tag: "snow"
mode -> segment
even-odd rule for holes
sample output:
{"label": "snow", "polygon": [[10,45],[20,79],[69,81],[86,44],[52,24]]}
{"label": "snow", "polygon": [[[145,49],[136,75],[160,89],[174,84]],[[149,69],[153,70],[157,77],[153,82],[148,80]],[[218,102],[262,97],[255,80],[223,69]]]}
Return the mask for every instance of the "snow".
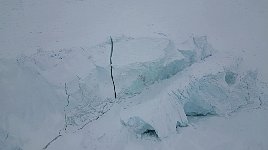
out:
{"label": "snow", "polygon": [[[152,1],[106,0],[99,1],[95,0],[48,0],[44,1],[24,0],[0,0],[0,150],[12,150],[17,149],[30,150],[41,149],[58,136],[46,149],[95,149],[99,150],[104,149],[130,150],[135,149],[179,149],[267,149],[267,134],[268,79],[267,60],[268,16],[266,0],[253,1],[245,0],[216,1],[210,0],[191,1],[161,0]],[[111,45],[109,39],[110,35],[114,40],[113,71],[118,98],[114,99],[113,89],[110,74],[109,58]]]}
{"label": "snow", "polygon": [[154,99],[138,105],[134,107],[121,112],[121,119],[124,125],[128,127],[134,131],[137,135],[141,135],[142,134],[148,130],[155,130],[155,131],[159,138],[165,138],[175,133],[176,133],[176,129],[177,121],[187,124],[186,120],[187,122],[186,116],[184,112],[180,112],[182,108],[180,108],[180,104],[177,104],[176,100],[173,98],[159,97],[156,99]]}
{"label": "snow", "polygon": [[[0,68],[0,72],[1,76],[0,80],[1,100],[1,112],[0,116],[1,142],[4,142],[4,145],[0,144],[0,149],[8,149],[21,148],[22,143],[28,143],[36,146],[40,144],[40,141],[36,140],[36,144],[32,144],[28,141],[34,141],[33,137],[37,138],[34,134],[42,132],[48,132],[43,135],[48,135],[56,131],[58,127],[62,126],[62,103],[61,99],[52,88],[50,84],[48,84],[46,80],[37,73],[29,68],[18,65],[16,61],[11,60],[7,59],[1,59]],[[40,139],[46,140],[46,138],[40,137]],[[51,129],[46,127],[51,126]],[[4,141],[7,141],[6,145]]]}
{"label": "snow", "polygon": [[[129,65],[136,63],[151,62],[161,58],[162,56],[163,58],[165,54],[163,50],[164,49],[168,46],[169,42],[167,39],[159,39],[145,38],[141,38],[139,39],[132,39],[125,42],[119,42],[114,44],[114,49],[116,49],[113,54],[113,63],[114,67],[119,67]],[[148,55],[148,54],[152,54],[153,55]]]}

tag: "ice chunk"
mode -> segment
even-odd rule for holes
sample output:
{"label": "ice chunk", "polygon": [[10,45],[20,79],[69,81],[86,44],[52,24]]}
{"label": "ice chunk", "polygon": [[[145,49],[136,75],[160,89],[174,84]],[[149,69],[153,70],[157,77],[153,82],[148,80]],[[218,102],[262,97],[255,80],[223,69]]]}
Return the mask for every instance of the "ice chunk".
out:
{"label": "ice chunk", "polygon": [[177,121],[181,123],[183,125],[187,124],[187,120],[184,111],[183,113],[183,109],[179,103],[175,100],[173,96],[165,95],[159,95],[159,97],[155,99],[150,100],[135,106],[126,110],[122,110],[121,113],[121,122],[137,134],[141,134],[148,130],[155,130],[155,131],[159,138],[164,138],[171,134],[175,133],[176,131]]}
{"label": "ice chunk", "polygon": [[[139,121],[132,119],[136,117],[142,120],[142,125],[138,126],[143,132],[147,130],[154,130],[160,138],[166,137],[175,132],[175,128],[187,126],[188,122],[186,115],[202,115],[214,114],[225,115],[237,111],[243,107],[255,107],[255,104],[259,105],[259,99],[260,93],[257,86],[257,74],[253,71],[244,71],[237,68],[238,64],[236,64],[238,58],[224,57],[221,55],[218,57],[210,58],[202,62],[194,64],[186,69],[182,72],[172,77],[166,82],[170,83],[166,86],[153,86],[149,88],[161,88],[160,93],[156,94],[154,90],[149,90],[142,96],[150,99],[147,101],[143,101],[139,104],[122,111],[121,114],[121,118],[125,125],[132,129],[136,134],[142,133],[137,131],[135,127],[134,130],[132,125],[127,122],[135,122],[134,124],[139,124]],[[233,67],[237,69],[236,72],[229,73]],[[166,85],[164,81],[161,81],[162,85]],[[152,97],[145,95],[152,95],[156,95]]]}
{"label": "ice chunk", "polygon": [[210,56],[212,56],[212,54],[214,50],[210,44],[209,44],[207,40],[207,36],[195,36],[197,37],[193,37],[193,41],[196,47],[195,51],[197,56],[195,57],[198,59],[204,60],[206,58]]}
{"label": "ice chunk", "polygon": [[[117,86],[119,97],[125,97],[125,95],[129,96],[133,96],[140,93],[145,87],[153,84],[154,83],[168,78],[190,65],[182,54],[175,50],[174,44],[170,40],[166,39],[142,38],[129,40],[127,43],[115,43],[116,50],[114,51],[115,55],[113,58],[114,68],[114,78]],[[123,57],[123,53],[127,52],[131,55],[128,55],[127,59]],[[151,58],[145,58],[149,56]],[[124,59],[124,61],[121,60]],[[165,74],[162,73],[165,72]]]}
{"label": "ice chunk", "polygon": [[212,56],[213,53],[215,53],[215,51],[212,46],[208,43],[207,38],[207,36],[194,36],[189,39],[185,41],[179,45],[179,50],[185,57],[189,59],[190,62],[196,62],[204,60],[209,57]]}
{"label": "ice chunk", "polygon": [[[182,50],[177,51],[172,41],[165,39],[150,39],[146,38],[138,39],[132,41],[138,44],[134,46],[128,47],[129,51],[136,52],[141,50],[138,46],[136,46],[140,44],[145,43],[145,45],[151,44],[153,49],[154,47],[154,52],[149,54],[154,56],[161,53],[157,51],[160,51],[164,53],[157,57],[148,61],[144,61],[133,63],[122,67],[114,66],[115,77],[115,81],[119,90],[119,96],[123,98],[126,94],[129,98],[130,97],[140,93],[147,87],[155,83],[169,78],[182,71],[186,68],[199,61],[209,57],[213,54],[213,49],[210,44],[208,44],[206,36],[199,37],[194,37],[188,41],[194,46],[190,49]],[[135,56],[144,57],[141,53],[146,52],[149,50],[145,49],[139,54],[135,54]],[[156,42],[162,46],[153,47],[157,43],[150,43],[151,41],[159,41]],[[120,42],[118,45],[119,51],[123,51],[120,48]],[[114,57],[115,65],[118,57]],[[146,48],[147,46],[140,46]],[[148,42],[142,42],[146,40]],[[127,65],[128,60],[126,60]]]}
{"label": "ice chunk", "polygon": [[[159,87],[154,84],[147,88],[161,88],[160,92],[156,94],[146,90],[149,93],[142,95],[149,100],[144,100],[139,104],[122,111],[121,114],[121,119],[124,125],[128,127],[137,134],[141,134],[147,131],[155,131],[157,135],[161,138],[168,136],[175,132],[174,130],[175,126],[179,127],[183,127],[187,126],[188,122],[186,115],[197,115],[195,116],[212,114],[225,115],[238,111],[242,108],[258,108],[263,104],[261,91],[258,86],[257,72],[240,68],[241,58],[232,57],[219,53],[212,57],[212,49],[208,43],[206,37],[202,37],[198,38],[193,38],[195,48],[202,50],[197,52],[189,50],[179,50],[186,58],[182,60],[192,65],[186,67],[179,73],[172,74],[170,77],[155,81],[160,81],[163,86],[165,82],[169,82],[168,86]],[[149,78],[153,79],[153,75],[158,74],[158,76],[166,76],[166,73],[170,73],[169,68],[166,68],[158,64],[154,66],[160,66],[164,70],[158,73],[156,69],[152,69]],[[153,97],[147,96],[147,95],[157,94]],[[141,88],[141,84],[137,86],[137,89]],[[169,107],[169,105],[176,106],[175,108]],[[177,102],[170,104],[173,100]],[[174,66],[180,66],[177,64],[175,63]],[[144,81],[144,77],[140,78]]]}
{"label": "ice chunk", "polygon": [[[234,72],[230,72],[227,68],[236,67],[239,58],[223,57],[222,55],[219,57],[211,58],[202,63],[198,63],[194,64],[181,74],[174,76],[174,81],[169,87],[162,91],[167,93],[172,90],[177,97],[177,98],[183,105],[186,115],[196,115],[219,114],[228,114],[235,111],[243,106],[248,105],[252,103],[258,103],[258,97],[259,93],[257,85],[257,74],[253,71],[243,71],[239,68]],[[229,70],[235,70],[234,68]]]}
{"label": "ice chunk", "polygon": [[127,122],[122,121],[122,123],[126,126],[127,126],[136,133],[141,135],[142,134],[149,130],[155,130],[151,125],[147,123],[139,117],[135,116],[134,117],[130,117],[127,121]]}

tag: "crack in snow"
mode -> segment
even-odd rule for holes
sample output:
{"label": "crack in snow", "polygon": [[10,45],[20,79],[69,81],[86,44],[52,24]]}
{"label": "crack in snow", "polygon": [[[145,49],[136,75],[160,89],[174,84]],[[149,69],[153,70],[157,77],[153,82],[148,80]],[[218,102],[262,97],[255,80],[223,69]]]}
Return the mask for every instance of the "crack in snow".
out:
{"label": "crack in snow", "polygon": [[63,135],[60,134],[53,139],[47,144],[46,145],[44,148],[43,146],[43,150],[47,149],[49,145],[55,141],[60,137]]}
{"label": "crack in snow", "polygon": [[67,120],[66,109],[69,105],[70,101],[69,102],[70,94],[68,94],[67,85],[65,82],[65,94],[67,97],[67,104],[64,108],[65,121],[65,125],[64,130],[66,131],[68,125],[67,124]]}
{"label": "crack in snow", "polygon": [[[65,94],[67,97],[67,103],[64,107],[64,112],[65,122],[64,129],[65,133],[67,129],[67,124],[68,126],[67,121],[66,108],[68,107],[70,103],[69,98],[70,98],[70,94],[68,94],[68,90],[67,90],[68,88],[66,83],[65,81],[64,88]],[[51,144],[55,141],[60,137],[64,135],[61,133],[62,129],[61,129],[56,137],[54,138],[43,147],[43,150],[47,149],[50,144]]]}
{"label": "crack in snow", "polygon": [[113,88],[115,97],[116,100],[116,90],[114,81],[113,76],[112,69],[113,71],[112,67],[113,68],[112,64],[112,60],[113,48],[113,40],[111,36],[110,38],[111,43],[111,47],[110,60],[110,64],[111,78],[113,84]]}

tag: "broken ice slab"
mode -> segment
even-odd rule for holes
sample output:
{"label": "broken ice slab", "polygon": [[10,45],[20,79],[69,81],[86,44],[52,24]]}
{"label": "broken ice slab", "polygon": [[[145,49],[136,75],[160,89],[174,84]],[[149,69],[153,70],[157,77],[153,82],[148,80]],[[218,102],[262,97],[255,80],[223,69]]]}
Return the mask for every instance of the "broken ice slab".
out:
{"label": "broken ice slab", "polygon": [[[169,78],[182,71],[193,64],[211,56],[213,52],[213,48],[208,44],[206,36],[202,36],[200,37],[193,37],[188,41],[193,45],[191,49],[183,50],[177,50],[173,42],[167,39],[156,39],[148,38],[132,39],[125,43],[119,43],[115,44],[115,48],[117,44],[117,51],[118,52],[114,51],[115,55],[113,58],[114,68],[114,76],[120,98],[126,95],[129,97],[134,96],[140,93],[147,87],[155,83]],[[127,54],[127,58],[124,57],[124,53]]]}
{"label": "broken ice slab", "polygon": [[176,132],[177,121],[178,121],[182,124],[186,124],[188,123],[184,112],[183,113],[183,109],[176,99],[172,96],[164,97],[168,95],[162,95],[164,96],[160,97],[145,102],[128,109],[124,110],[122,110],[120,114],[121,118],[121,122],[128,128],[136,134],[141,135],[145,132],[149,130],[154,130],[158,137],[160,138],[164,138]]}
{"label": "broken ice slab", "polygon": [[[254,108],[258,105],[261,105],[259,99],[261,95],[261,92],[258,86],[257,74],[255,71],[247,70],[242,70],[239,67],[240,59],[233,57],[226,57],[220,54],[199,63],[196,63],[186,69],[180,73],[173,76],[166,81],[161,81],[161,85],[166,85],[165,82],[170,83],[166,86],[151,86],[149,90],[146,90],[146,94],[142,96],[150,99],[146,100],[142,100],[140,104],[127,108],[121,112],[121,118],[124,123],[124,125],[133,130],[132,126],[127,123],[133,117],[137,117],[143,120],[144,124],[149,124],[161,139],[162,138],[174,133],[175,127],[184,127],[188,125],[187,115],[204,116],[209,114],[226,115],[235,112],[244,107]],[[145,129],[146,125],[142,125],[143,131],[152,130],[151,128]],[[160,88],[159,92],[155,92],[154,88]],[[139,133],[134,130],[135,134],[141,134]],[[152,97],[146,95],[148,95],[155,95]]]}
{"label": "broken ice slab", "polygon": [[172,94],[176,96],[178,101],[183,105],[184,112],[188,115],[200,115],[215,114],[224,115],[229,114],[244,106],[253,104],[258,106],[259,102],[260,91],[258,85],[257,74],[255,71],[247,70],[243,70],[239,67],[239,63],[241,63],[240,58],[232,57],[226,57],[222,54],[218,54],[209,58],[205,61],[201,63],[196,63],[189,67],[184,71],[178,74],[171,78],[172,82],[169,86],[162,90],[161,95],[165,94]]}
{"label": "broken ice slab", "polygon": [[[110,64],[109,59],[110,55],[111,43],[107,41],[99,45],[88,48],[77,48],[53,50],[49,51],[39,50],[34,54],[30,56],[26,56],[18,58],[18,63],[28,67],[36,71],[50,83],[62,91],[61,93],[66,99],[66,90],[70,96],[68,108],[65,108],[67,124],[71,126],[82,126],[89,121],[97,118],[109,109],[115,101],[112,89],[113,89],[110,77]],[[127,98],[135,96],[141,93],[144,89],[148,88],[155,83],[168,79],[187,68],[194,63],[201,59],[198,54],[203,53],[207,56],[211,55],[206,53],[206,47],[209,47],[205,37],[195,37],[196,43],[193,38],[188,41],[194,45],[192,49],[186,50],[182,53],[178,51],[172,41],[162,38],[130,38],[122,37],[120,38],[114,38],[114,51],[112,60],[113,64],[113,73],[116,89],[118,96],[117,102]]]}

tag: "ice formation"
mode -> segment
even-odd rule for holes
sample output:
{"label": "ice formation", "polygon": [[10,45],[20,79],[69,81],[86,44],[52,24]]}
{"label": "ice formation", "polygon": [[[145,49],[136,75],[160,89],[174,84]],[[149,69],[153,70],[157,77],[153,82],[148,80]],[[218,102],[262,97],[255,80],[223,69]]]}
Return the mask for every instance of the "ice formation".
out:
{"label": "ice formation", "polygon": [[[147,130],[154,129],[160,138],[165,137],[173,133],[176,127],[182,127],[187,126],[188,122],[187,117],[193,115],[197,116],[201,115],[204,116],[209,114],[214,115],[227,115],[240,109],[245,107],[258,108],[261,104],[261,93],[258,85],[257,72],[249,70],[242,70],[239,66],[242,61],[242,59],[234,57],[227,57],[223,54],[217,54],[211,57],[210,53],[212,49],[204,46],[197,46],[201,52],[198,52],[202,55],[192,55],[193,50],[180,50],[185,56],[197,56],[201,59],[195,61],[181,72],[174,75],[167,79],[170,81],[162,81],[162,85],[165,82],[169,82],[167,86],[157,87],[162,89],[157,92],[153,90],[147,90],[145,95],[156,95],[152,98],[150,98],[145,102],[140,102],[140,104],[132,106],[134,108],[123,110],[121,112],[123,124],[135,132],[137,127],[133,125],[133,120],[131,121],[131,125],[129,125],[129,121],[134,117],[144,121],[142,125],[140,123],[138,127],[142,127],[142,131],[146,131],[146,124],[151,125]],[[169,70],[168,69],[160,73],[166,74]],[[200,45],[207,45],[201,42]],[[149,88],[157,88],[153,86]],[[204,39],[203,42],[207,42]],[[210,52],[207,54],[204,52]],[[140,134],[138,131],[136,134]],[[195,39],[194,44],[196,45]]]}
{"label": "ice formation", "polygon": [[[123,37],[114,39],[114,49],[113,60],[114,78],[118,95],[118,100],[114,100],[110,76],[109,61],[110,47],[110,43],[106,42],[96,46],[88,48],[80,48],[64,49],[49,51],[40,50],[31,56],[23,56],[18,59],[18,63],[31,68],[43,76],[46,80],[57,88],[61,90],[60,94],[68,98],[68,107],[65,107],[66,120],[68,127],[80,128],[89,122],[100,117],[103,113],[107,112],[114,102],[119,102],[127,98],[140,94],[144,89],[153,84],[169,78],[188,67],[194,63],[206,57],[211,55],[211,50],[205,53],[202,49],[210,46],[206,41],[206,37],[200,37],[192,38],[195,42],[193,50],[182,53],[175,49],[174,45],[171,40],[160,38],[130,38]],[[129,56],[126,58],[126,53]]]}
{"label": "ice formation", "polygon": [[154,130],[159,138],[164,138],[168,136],[169,135],[176,133],[176,129],[177,121],[179,121],[183,124],[187,125],[187,120],[184,112],[180,112],[183,111],[183,110],[178,102],[175,98],[166,99],[166,97],[158,97],[158,98],[151,100],[145,102],[126,110],[121,112],[121,120],[124,125],[130,127],[130,130],[137,134],[137,135],[141,135],[147,131],[150,130]]}
{"label": "ice formation", "polygon": [[[114,100],[113,89],[110,76],[109,59],[111,44],[107,42],[101,44],[90,48],[77,48],[48,51],[40,50],[31,56],[23,56],[18,59],[19,64],[32,69],[53,85],[58,94],[66,99],[63,106],[65,117],[65,127],[66,131],[70,131],[81,129],[87,124],[98,119],[108,111],[116,103],[127,104],[127,109],[121,112],[122,119],[122,123],[138,134],[153,130],[161,138],[166,137],[170,134],[175,132],[176,126],[180,127],[187,126],[188,122],[186,115],[204,115],[213,114],[226,115],[243,107],[254,104],[259,104],[259,90],[257,86],[257,73],[253,71],[246,71],[239,68],[240,59],[225,56],[216,52],[208,42],[206,36],[193,37],[180,45],[178,50],[171,40],[160,38],[130,38],[122,37],[114,39],[113,70],[113,74],[118,98]],[[141,94],[147,95],[138,100],[137,96]],[[159,89],[158,92],[153,91],[154,88]]]}

